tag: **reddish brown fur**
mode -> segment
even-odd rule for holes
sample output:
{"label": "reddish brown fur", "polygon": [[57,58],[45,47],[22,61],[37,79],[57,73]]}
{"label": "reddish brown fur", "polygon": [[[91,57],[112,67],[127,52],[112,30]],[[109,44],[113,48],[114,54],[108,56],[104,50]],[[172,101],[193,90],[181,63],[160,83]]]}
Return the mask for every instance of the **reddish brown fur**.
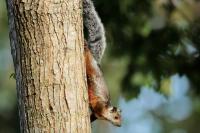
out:
{"label": "reddish brown fur", "polygon": [[90,105],[92,109],[94,109],[98,108],[97,106],[99,101],[100,101],[99,97],[96,95],[95,88],[96,88],[95,84],[93,80],[95,80],[94,76],[93,78],[94,75],[98,75],[98,73],[95,69],[92,63],[93,61],[93,57],[89,49],[85,46],[85,52],[86,66],[87,80],[88,86],[89,102]]}
{"label": "reddish brown fur", "polygon": [[119,109],[110,105],[110,99],[108,93],[109,93],[106,85],[101,71],[97,63],[92,55],[90,51],[87,47],[87,45],[85,45],[85,53],[86,69],[87,77],[88,89],[89,99],[89,103],[92,113],[91,117],[91,121],[92,121],[98,118],[98,119],[102,119],[110,121],[115,125],[118,126],[120,126],[121,122],[121,117]]}

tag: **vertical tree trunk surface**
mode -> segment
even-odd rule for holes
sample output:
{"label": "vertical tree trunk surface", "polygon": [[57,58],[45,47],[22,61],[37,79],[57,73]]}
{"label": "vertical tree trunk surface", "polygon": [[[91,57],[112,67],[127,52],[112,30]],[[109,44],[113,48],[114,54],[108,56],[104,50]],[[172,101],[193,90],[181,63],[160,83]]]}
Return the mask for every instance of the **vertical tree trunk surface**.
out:
{"label": "vertical tree trunk surface", "polygon": [[91,128],[89,118],[88,98],[85,74],[85,64],[83,54],[84,51],[83,46],[84,39],[83,35],[82,14],[82,0],[7,0],[10,31],[11,49],[15,68],[19,107],[21,132],[44,132],[67,133],[91,133]]}

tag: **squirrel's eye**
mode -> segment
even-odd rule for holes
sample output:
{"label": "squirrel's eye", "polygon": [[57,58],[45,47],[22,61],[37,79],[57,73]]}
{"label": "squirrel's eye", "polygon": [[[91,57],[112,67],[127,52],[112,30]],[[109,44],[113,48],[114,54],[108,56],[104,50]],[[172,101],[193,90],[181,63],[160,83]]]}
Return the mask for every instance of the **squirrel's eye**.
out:
{"label": "squirrel's eye", "polygon": [[115,119],[118,119],[117,115],[116,117],[115,115]]}

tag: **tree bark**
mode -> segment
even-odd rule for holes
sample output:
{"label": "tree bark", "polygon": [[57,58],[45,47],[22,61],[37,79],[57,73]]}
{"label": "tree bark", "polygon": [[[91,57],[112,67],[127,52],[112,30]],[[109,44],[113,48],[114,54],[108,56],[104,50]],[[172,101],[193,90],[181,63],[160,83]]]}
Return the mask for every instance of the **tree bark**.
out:
{"label": "tree bark", "polygon": [[20,126],[21,132],[29,133],[36,132],[77,133],[91,133],[91,128],[89,118],[89,112],[88,99],[85,69],[84,53],[83,42],[84,44],[82,17],[82,0],[7,0],[7,4],[9,20],[11,51],[15,68],[18,99],[20,118]]}

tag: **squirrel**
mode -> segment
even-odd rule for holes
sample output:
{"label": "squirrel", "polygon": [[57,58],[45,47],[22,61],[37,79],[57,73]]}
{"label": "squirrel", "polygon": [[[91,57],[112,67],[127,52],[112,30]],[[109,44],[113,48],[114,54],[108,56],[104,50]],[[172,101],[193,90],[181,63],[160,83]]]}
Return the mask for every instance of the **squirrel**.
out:
{"label": "squirrel", "polygon": [[113,125],[117,126],[121,126],[121,110],[116,107],[112,106],[108,89],[104,79],[103,74],[99,66],[100,62],[105,50],[106,46],[106,41],[104,28],[100,18],[99,17],[97,13],[91,0],[83,0],[83,19],[84,25],[86,28],[88,32],[88,37],[87,41],[85,41],[84,49],[84,53],[86,65],[86,67],[87,83],[88,87],[89,105],[92,113],[90,117],[91,122],[92,122],[97,119],[105,120],[110,121]]}

